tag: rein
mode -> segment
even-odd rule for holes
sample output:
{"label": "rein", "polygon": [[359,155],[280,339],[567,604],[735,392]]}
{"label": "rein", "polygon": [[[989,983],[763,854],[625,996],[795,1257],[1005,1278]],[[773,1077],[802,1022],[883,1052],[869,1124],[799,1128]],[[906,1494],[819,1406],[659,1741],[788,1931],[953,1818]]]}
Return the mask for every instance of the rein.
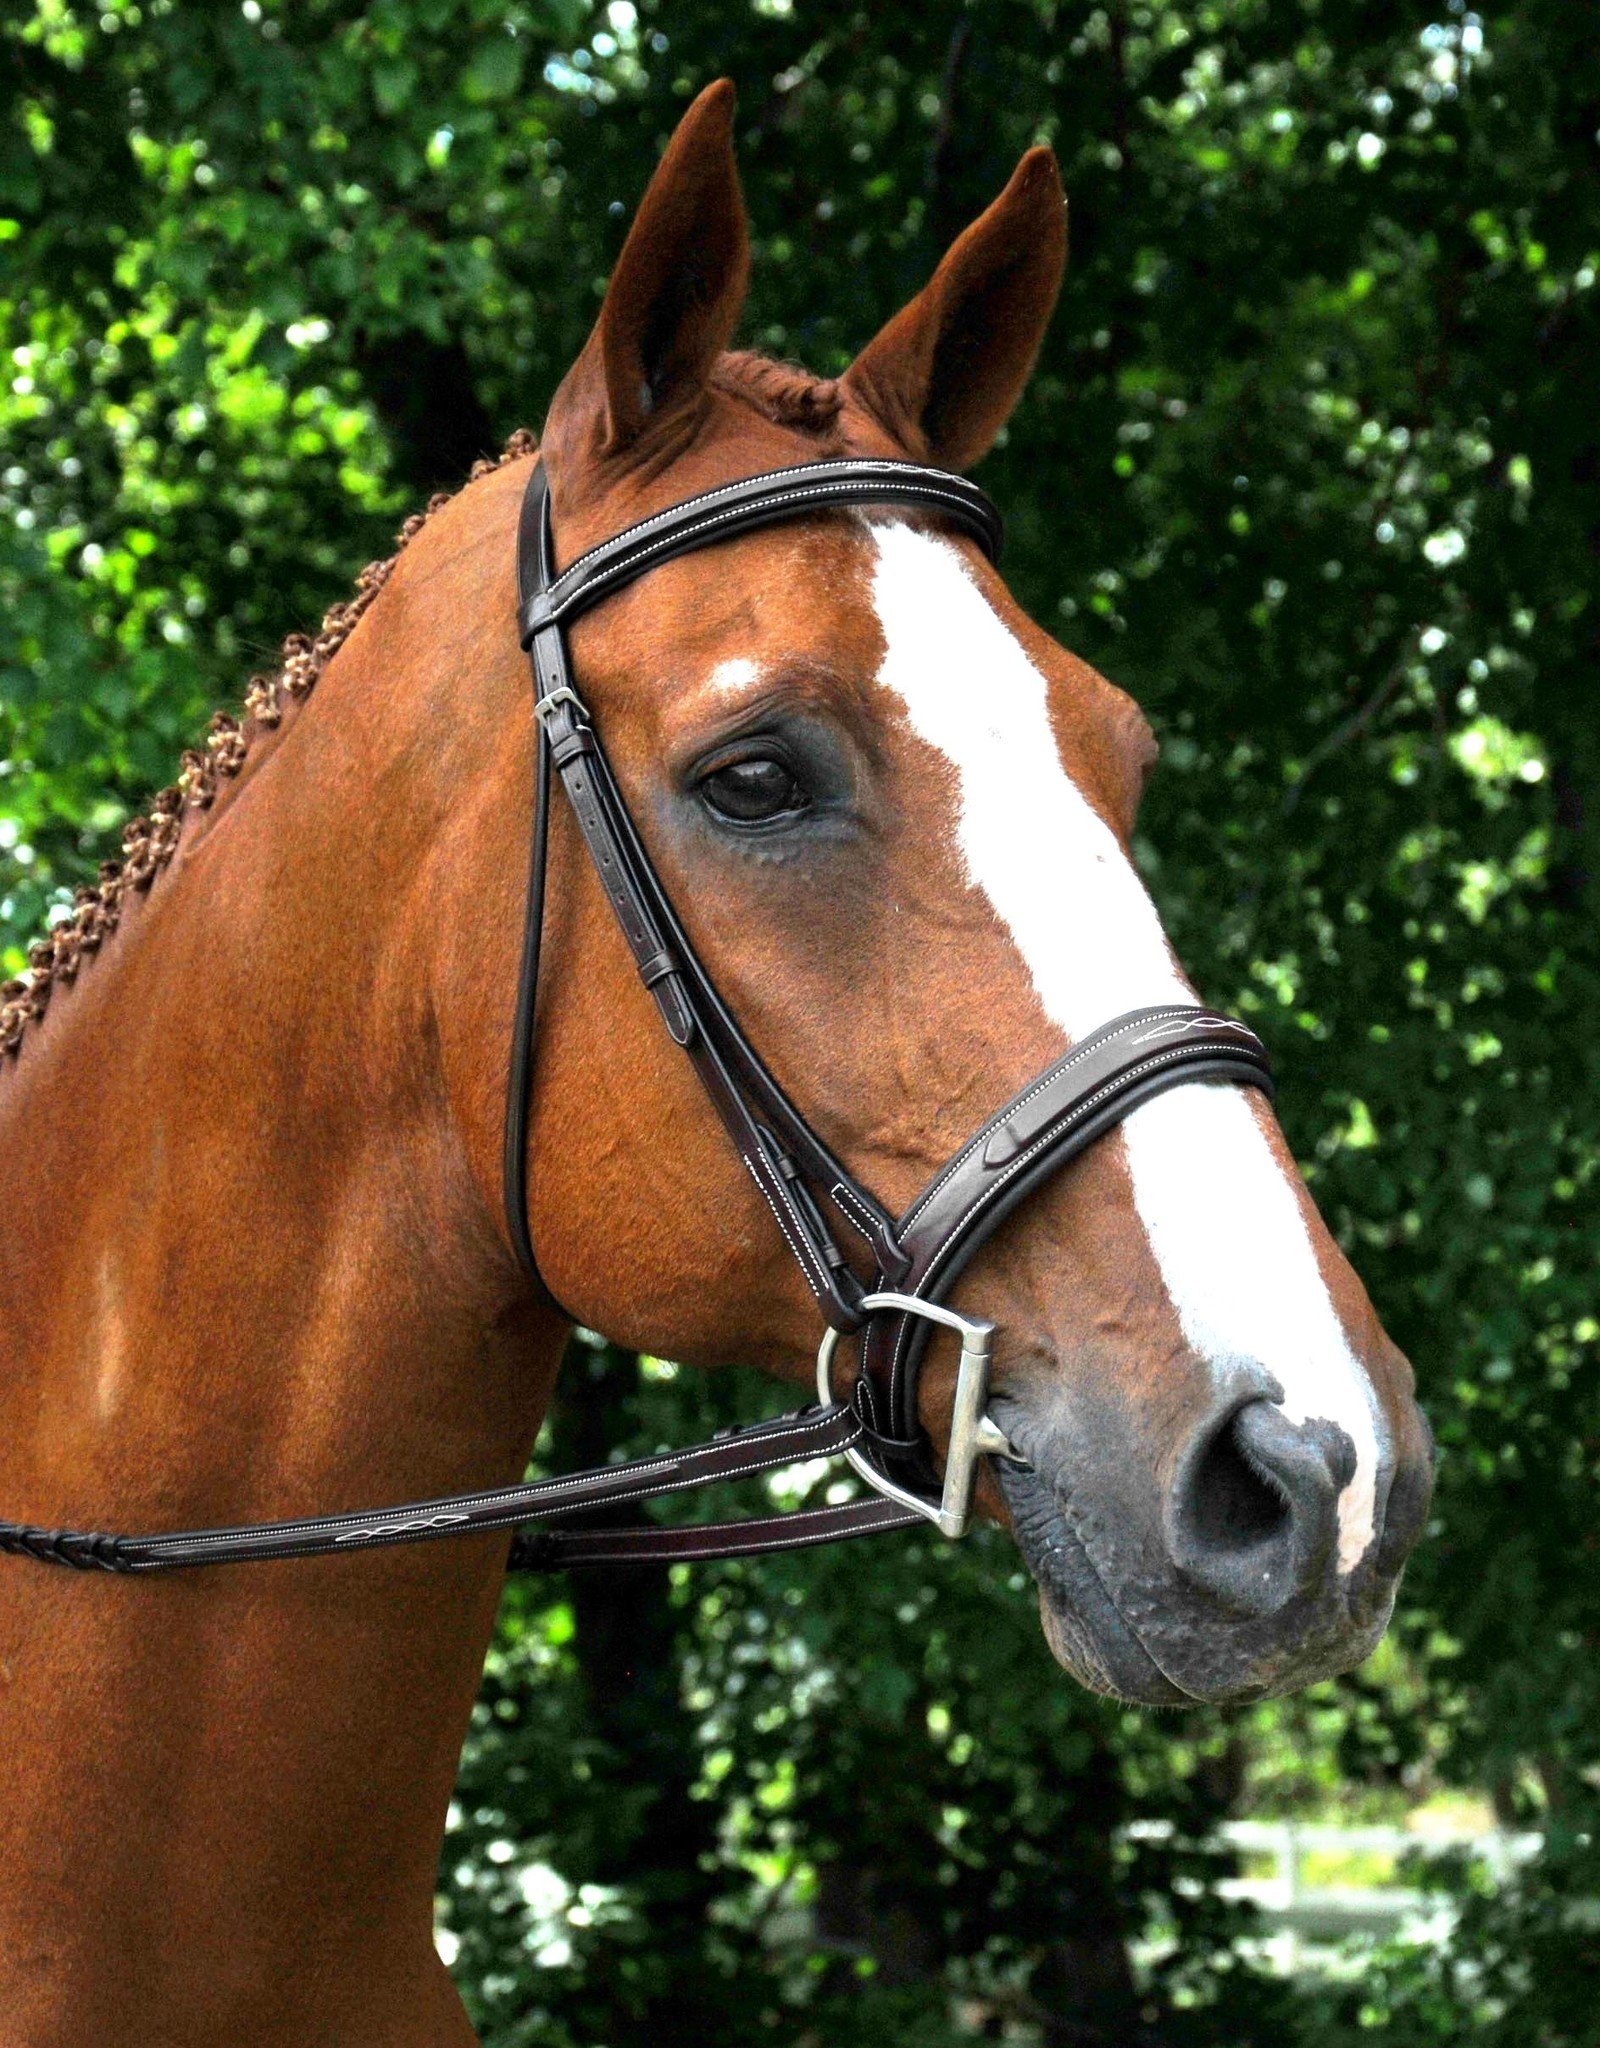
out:
{"label": "rein", "polygon": [[[901,504],[940,515],[997,559],[1003,528],[992,502],[965,478],[908,461],[848,458],[784,468],[705,492],[623,530],[556,574],[547,473],[535,463],[517,528],[519,633],[533,669],[535,744],[532,850],[508,1084],[503,1167],[506,1222],[518,1262],[542,1288],[527,1215],[527,1154],[552,772],[558,774],[607,897],[670,1037],[687,1055],[811,1289],[826,1325],[818,1356],[818,1406],[723,1434],[697,1447],[552,1479],[359,1513],[135,1537],[0,1521],[0,1550],[79,1569],[137,1574],[215,1564],[328,1554],[515,1528],[508,1569],[695,1560],[803,1547],[930,1521],[950,1539],[966,1533],[980,1456],[1018,1457],[987,1409],[994,1325],[953,1311],[944,1300],[972,1257],[1027,1195],[1156,1093],[1197,1080],[1272,1089],[1265,1049],[1247,1026],[1198,1005],[1166,1005],[1124,1013],[1070,1050],[986,1121],[897,1219],[836,1158],[766,1069],[698,959],[632,819],[570,669],[565,632],[578,616],[660,563],[774,523],[849,504]],[[843,1456],[873,1491],[863,1500],[728,1523],[571,1530],[523,1526],[751,1475],[808,1458]],[[943,1475],[916,1414],[919,1366],[934,1328],[957,1334],[961,1355]],[[848,1401],[834,1400],[831,1369],[841,1341],[860,1338],[860,1365]],[[835,1240],[834,1223],[854,1235],[873,1267],[866,1284]]]}

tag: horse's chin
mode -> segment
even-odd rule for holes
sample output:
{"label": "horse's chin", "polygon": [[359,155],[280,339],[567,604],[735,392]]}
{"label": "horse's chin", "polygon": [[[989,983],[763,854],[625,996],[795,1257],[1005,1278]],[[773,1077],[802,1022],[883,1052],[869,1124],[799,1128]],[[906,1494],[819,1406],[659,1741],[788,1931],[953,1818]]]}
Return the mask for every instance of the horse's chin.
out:
{"label": "horse's chin", "polygon": [[1003,1463],[998,1467],[1018,1546],[1039,1590],[1040,1623],[1053,1656],[1070,1675],[1091,1691],[1135,1703],[1168,1706],[1195,1704],[1191,1697],[1171,1682],[1154,1662],[1107,1593],[1097,1571],[1062,1512],[1052,1489],[1031,1469]]}
{"label": "horse's chin", "polygon": [[1153,1706],[1195,1705],[1190,1697],[1171,1685],[1145,1655],[1130,1635],[1107,1656],[1105,1643],[1087,1640],[1078,1615],[1072,1608],[1057,1606],[1047,1589],[1039,1588],[1040,1623],[1045,1639],[1059,1666],[1088,1690],[1124,1702]]}

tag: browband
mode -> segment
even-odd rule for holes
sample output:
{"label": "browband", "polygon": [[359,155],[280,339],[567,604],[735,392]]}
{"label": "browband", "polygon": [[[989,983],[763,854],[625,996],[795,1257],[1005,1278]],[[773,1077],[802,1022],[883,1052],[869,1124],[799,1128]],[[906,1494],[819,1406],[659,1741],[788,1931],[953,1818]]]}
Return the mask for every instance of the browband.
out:
{"label": "browband", "polygon": [[580,556],[565,571],[523,582],[520,570],[531,558],[529,524],[540,516],[539,501],[549,498],[542,464],[524,502],[524,522],[519,537],[519,621],[522,647],[529,649],[535,634],[551,624],[570,624],[579,614],[669,558],[816,510],[865,503],[901,503],[941,512],[975,539],[992,562],[998,560],[1003,537],[1002,518],[985,493],[962,477],[897,459],[839,458],[768,472],[704,492],[633,524]]}
{"label": "browband", "polygon": [[[530,475],[518,523],[518,623],[534,676],[535,755],[529,881],[508,1080],[502,1179],[509,1241],[527,1274],[542,1287],[528,1224],[527,1155],[552,772],[558,773],[612,909],[669,1034],[686,1053],[810,1287],[827,1326],[818,1358],[820,1406],[737,1431],[691,1449],[559,1478],[382,1509],[215,1530],[124,1536],[0,1521],[0,1550],[79,1569],[134,1573],[350,1551],[511,1528],[751,1475],[808,1458],[843,1455],[881,1497],[726,1524],[525,1531],[511,1545],[510,1568],[694,1560],[792,1548],[929,1521],[956,1537],[969,1523],[978,1458],[1016,1455],[986,1411],[993,1326],[951,1310],[945,1301],[966,1265],[1021,1200],[1152,1096],[1180,1083],[1211,1080],[1272,1091],[1265,1049],[1245,1025],[1197,1005],[1171,1004],[1126,1013],[1074,1047],[986,1121],[897,1219],[846,1169],[784,1093],[745,1036],[695,953],[636,828],[570,671],[564,632],[580,614],[664,561],[778,522],[847,505],[892,504],[938,515],[996,559],[1003,529],[989,498],[965,479],[915,462],[846,457],[787,468],[721,486],[638,522],[555,573],[548,482],[541,460]],[[960,1362],[942,1478],[917,1415],[917,1372],[933,1327],[959,1336]],[[860,1334],[860,1368],[848,1403],[833,1400],[830,1369],[842,1337]],[[835,1223],[861,1243],[854,1264],[836,1242]]]}

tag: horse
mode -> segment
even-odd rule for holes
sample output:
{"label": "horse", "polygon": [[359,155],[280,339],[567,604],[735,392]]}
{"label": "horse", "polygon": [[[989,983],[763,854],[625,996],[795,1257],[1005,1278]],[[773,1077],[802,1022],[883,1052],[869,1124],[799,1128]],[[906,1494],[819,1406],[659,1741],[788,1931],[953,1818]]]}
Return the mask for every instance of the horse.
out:
{"label": "horse", "polygon": [[[159,1528],[291,1515],[515,1480],[525,1468],[572,1321],[705,1369],[740,1360],[804,1385],[812,1374],[816,1306],[629,957],[569,813],[553,815],[525,1166],[537,1279],[518,1264],[500,1202],[502,1116],[527,862],[532,723],[516,632],[513,536],[531,463],[544,460],[561,559],[702,490],[832,454],[972,467],[993,443],[1030,375],[1065,264],[1065,203],[1053,157],[1035,148],[912,299],[835,381],[731,349],[749,264],[726,81],[688,107],[636,212],[589,341],[554,395],[545,424],[402,530],[402,545],[213,732],[0,1006],[0,1130],[15,1189],[0,1252],[0,1510],[42,1523]],[[931,514],[870,507],[809,515],[664,564],[575,624],[571,657],[642,836],[727,1000],[774,1073],[853,1172],[895,1208],[1020,1084],[1130,1006],[1193,1001],[1128,852],[1154,739],[1136,704],[1029,621],[976,545]],[[141,1580],[0,1566],[0,2040],[9,2048],[361,2042],[363,2048],[460,2048],[473,2032],[431,1939],[435,1868],[452,1781],[503,1579],[505,1534]],[[1263,1093],[1197,1079],[1150,1100],[1020,1207],[960,1280],[960,1302],[999,1326],[994,1403],[1013,1455],[983,1461],[978,1511],[1014,1530],[1058,1661],[1086,1686],[1154,1705],[1257,1699],[1348,1668],[1379,1640],[1428,1503],[1431,1455],[1410,1372],[1313,1206]],[[941,1450],[951,1431],[952,1365],[938,1353],[922,1376],[919,1418]]]}

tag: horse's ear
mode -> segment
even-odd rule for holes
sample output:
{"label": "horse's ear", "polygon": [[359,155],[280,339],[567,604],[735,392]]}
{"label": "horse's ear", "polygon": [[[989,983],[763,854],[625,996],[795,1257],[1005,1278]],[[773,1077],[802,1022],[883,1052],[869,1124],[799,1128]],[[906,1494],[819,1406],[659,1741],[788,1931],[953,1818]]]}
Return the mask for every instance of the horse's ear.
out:
{"label": "horse's ear", "polygon": [[847,391],[916,457],[960,471],[986,454],[1027,383],[1057,296],[1066,259],[1066,205],[1054,154],[1040,146],[1025,154],[1002,194],[953,244],[925,289],[886,325],[855,361],[843,380]]}
{"label": "horse's ear", "polygon": [[653,426],[701,398],[708,373],[728,341],[743,305],[749,269],[748,228],[732,146],[735,88],[726,78],[702,90],[683,116],[638,208],[607,289],[596,327],[552,401],[545,440],[570,445],[575,438],[591,453],[617,454]]}

